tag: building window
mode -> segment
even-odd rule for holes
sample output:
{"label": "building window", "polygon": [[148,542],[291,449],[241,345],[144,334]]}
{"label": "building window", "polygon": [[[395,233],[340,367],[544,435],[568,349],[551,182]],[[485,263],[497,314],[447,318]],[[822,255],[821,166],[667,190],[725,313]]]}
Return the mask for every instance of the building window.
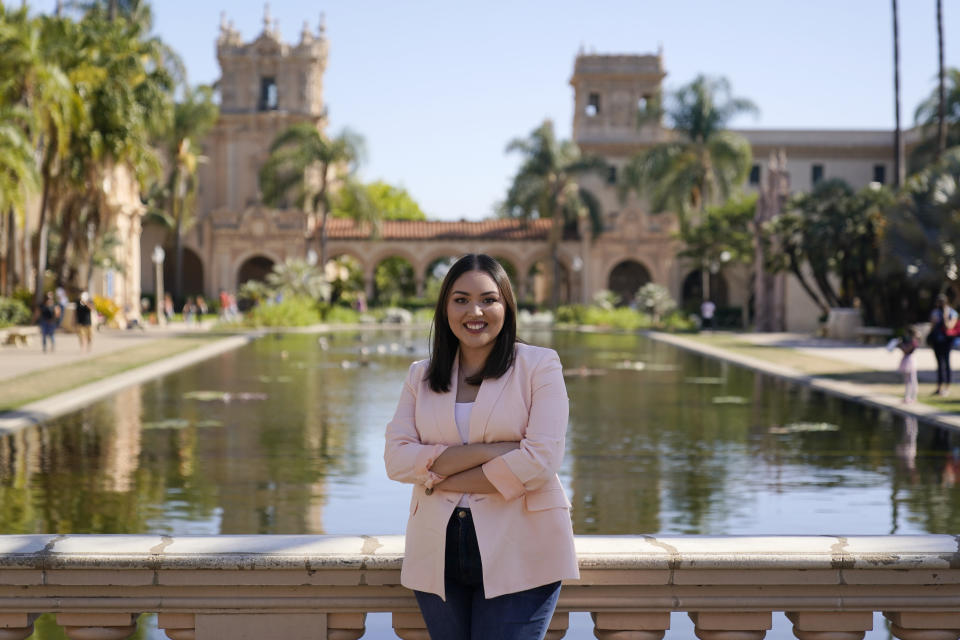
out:
{"label": "building window", "polygon": [[261,87],[259,109],[261,111],[278,110],[278,93],[275,77],[261,77]]}
{"label": "building window", "polygon": [[760,183],[761,169],[759,164],[753,164],[750,171],[749,178],[749,184],[754,185],[759,185]]}
{"label": "building window", "polygon": [[881,184],[885,184],[885,165],[881,164],[878,164],[873,166],[873,182]]}
{"label": "building window", "polygon": [[607,184],[616,184],[617,180],[617,168],[614,166],[609,166],[607,174]]}
{"label": "building window", "polygon": [[811,170],[811,183],[815,185],[820,182],[823,178],[824,172],[824,168],[822,164],[813,164]]}
{"label": "building window", "polygon": [[585,112],[588,117],[592,117],[600,113],[600,93],[590,93],[588,99],[588,103],[586,107]]}

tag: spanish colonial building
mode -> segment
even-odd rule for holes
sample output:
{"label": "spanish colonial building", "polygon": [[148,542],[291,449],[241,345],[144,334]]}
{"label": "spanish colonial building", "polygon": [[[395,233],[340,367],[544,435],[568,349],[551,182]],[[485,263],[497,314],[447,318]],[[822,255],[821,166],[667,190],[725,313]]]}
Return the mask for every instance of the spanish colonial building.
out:
{"label": "spanish colonial building", "polygon": [[[217,44],[222,102],[220,119],[204,144],[208,163],[201,167],[197,225],[185,236],[185,294],[216,295],[219,290],[235,291],[246,280],[263,278],[273,265],[291,257],[306,258],[316,229],[302,210],[265,208],[258,190],[258,172],[276,135],[291,124],[308,121],[324,132],[326,125],[323,78],[329,48],[322,23],[315,31],[305,24],[298,43],[284,43],[268,15],[258,38],[247,43],[230,24],[222,23]],[[559,248],[562,300],[587,303],[599,290],[609,289],[626,299],[647,281],[663,284],[681,304],[695,308],[701,296],[701,266],[677,257],[676,220],[668,213],[651,212],[643,200],[633,195],[621,200],[616,189],[618,173],[633,154],[669,138],[672,132],[655,123],[637,128],[638,109],[659,92],[666,74],[662,55],[599,55],[579,53],[570,79],[574,101],[573,138],[585,154],[601,156],[610,165],[606,175],[583,177],[581,186],[592,192],[603,206],[603,230],[594,236],[585,225],[567,231]],[[422,294],[432,268],[439,261],[468,252],[486,252],[505,261],[523,301],[544,301],[548,295],[539,276],[548,264],[547,221],[492,220],[476,222],[385,222],[378,231],[336,218],[328,224],[328,257],[350,256],[362,272],[368,297],[376,297],[374,274],[378,264],[390,257],[404,258],[412,267],[417,293]],[[784,151],[792,190],[806,190],[819,180],[842,177],[855,187],[891,180],[893,169],[892,131],[739,130],[751,143],[755,163],[746,189],[756,189],[763,179],[769,155]],[[749,308],[751,279],[747,268],[716,264],[709,282],[710,295],[720,307]],[[779,301],[789,330],[813,329],[818,311],[788,278]],[[149,255],[165,239],[160,229],[146,229],[142,235],[143,289],[151,292],[155,286]]]}

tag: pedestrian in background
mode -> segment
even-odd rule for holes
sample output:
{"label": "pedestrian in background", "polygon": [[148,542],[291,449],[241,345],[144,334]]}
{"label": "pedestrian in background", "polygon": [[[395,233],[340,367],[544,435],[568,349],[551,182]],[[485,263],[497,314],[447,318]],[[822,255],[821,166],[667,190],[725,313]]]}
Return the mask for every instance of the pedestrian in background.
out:
{"label": "pedestrian in background", "polygon": [[905,387],[903,403],[912,403],[917,400],[918,390],[917,365],[915,359],[915,352],[919,345],[919,332],[911,326],[904,337],[900,339],[897,347],[902,353],[902,357],[898,370],[903,377]]}
{"label": "pedestrian in background", "polygon": [[928,345],[933,349],[937,363],[937,385],[934,395],[948,396],[952,374],[950,364],[950,357],[953,339],[952,334],[955,330],[958,319],[958,312],[949,306],[947,295],[941,294],[936,297],[936,305],[931,314],[930,318],[931,328],[927,340]]}
{"label": "pedestrian in background", "polygon": [[90,300],[88,292],[83,291],[80,296],[76,304],[76,329],[81,350],[89,352],[92,347],[92,321],[93,311],[89,304]]}
{"label": "pedestrian in background", "polygon": [[54,337],[56,329],[60,316],[60,310],[55,301],[53,292],[47,292],[44,300],[37,311],[37,317],[41,331],[43,352],[47,353],[47,344],[49,339],[51,353],[55,350],[55,341]]}

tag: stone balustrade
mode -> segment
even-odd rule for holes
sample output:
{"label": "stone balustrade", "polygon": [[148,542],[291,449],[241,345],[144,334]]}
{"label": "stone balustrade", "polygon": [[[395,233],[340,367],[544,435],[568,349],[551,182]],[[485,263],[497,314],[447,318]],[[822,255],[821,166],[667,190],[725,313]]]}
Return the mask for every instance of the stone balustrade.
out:
{"label": "stone balustrade", "polygon": [[[0,535],[0,640],[21,640],[30,635],[36,615],[53,612],[71,640],[121,640],[133,633],[139,613],[158,613],[158,625],[171,640],[356,639],[364,634],[366,612],[391,612],[394,629],[403,640],[428,639],[412,594],[398,584],[403,548],[403,536],[220,536],[182,537],[106,535]],[[960,537],[930,535],[858,537],[808,536],[719,537],[581,536],[576,538],[582,578],[565,585],[548,637],[559,640],[566,633],[569,612],[591,612],[596,637],[602,640],[660,640],[670,626],[670,612],[687,612],[700,640],[761,640],[777,614],[786,613],[799,640],[858,640],[872,627],[874,611],[888,617],[892,634],[901,640],[957,640],[960,634]]]}

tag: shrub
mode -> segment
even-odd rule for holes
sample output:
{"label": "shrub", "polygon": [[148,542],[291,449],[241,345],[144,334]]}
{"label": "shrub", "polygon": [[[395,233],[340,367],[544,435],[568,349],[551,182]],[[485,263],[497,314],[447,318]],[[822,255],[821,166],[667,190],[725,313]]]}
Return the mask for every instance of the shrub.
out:
{"label": "shrub", "polygon": [[301,296],[290,296],[277,303],[263,303],[251,309],[244,317],[244,324],[256,327],[298,327],[307,326],[321,322],[321,314],[314,300]]}
{"label": "shrub", "polygon": [[116,316],[120,312],[120,307],[115,302],[108,298],[95,295],[93,299],[94,306],[98,314],[104,318],[104,322],[108,325],[112,325]]}
{"label": "shrub", "polygon": [[636,292],[636,300],[640,308],[652,314],[655,322],[661,317],[668,313],[676,308],[676,304],[670,295],[669,290],[664,286],[653,283],[647,283]]}
{"label": "shrub", "polygon": [[341,305],[333,305],[324,309],[323,316],[324,321],[329,323],[348,324],[354,324],[359,323],[360,313],[352,308]]}
{"label": "shrub", "polygon": [[24,325],[31,323],[31,315],[29,307],[20,300],[15,298],[10,298],[0,297],[0,327],[5,327],[13,325]]}

